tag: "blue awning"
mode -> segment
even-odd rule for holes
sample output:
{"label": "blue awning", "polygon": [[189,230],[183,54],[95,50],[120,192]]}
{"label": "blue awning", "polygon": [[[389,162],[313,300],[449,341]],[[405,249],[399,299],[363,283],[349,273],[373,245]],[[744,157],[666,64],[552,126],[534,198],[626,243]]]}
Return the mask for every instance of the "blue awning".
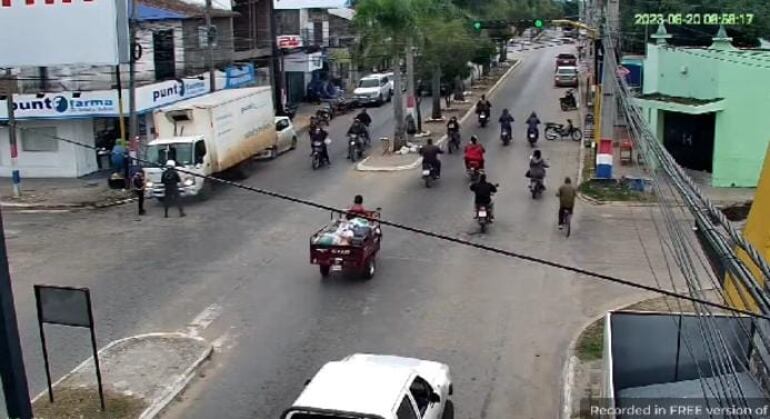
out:
{"label": "blue awning", "polygon": [[[137,20],[142,21],[150,21],[173,20],[181,20],[188,17],[180,13],[156,7],[154,7],[139,3],[137,10]],[[129,2],[129,14],[131,11],[131,2]]]}

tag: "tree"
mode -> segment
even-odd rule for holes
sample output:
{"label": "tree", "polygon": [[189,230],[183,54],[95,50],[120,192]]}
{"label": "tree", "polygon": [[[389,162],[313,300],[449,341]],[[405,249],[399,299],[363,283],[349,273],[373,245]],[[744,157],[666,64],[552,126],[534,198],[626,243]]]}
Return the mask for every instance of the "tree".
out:
{"label": "tree", "polygon": [[374,51],[386,52],[391,61],[393,72],[394,89],[393,102],[395,128],[394,133],[394,149],[398,149],[405,144],[405,124],[401,82],[401,59],[404,54],[408,39],[415,35],[416,20],[411,0],[360,0],[357,4],[356,15],[354,19],[354,23],[360,35],[363,49],[362,57],[372,57]]}

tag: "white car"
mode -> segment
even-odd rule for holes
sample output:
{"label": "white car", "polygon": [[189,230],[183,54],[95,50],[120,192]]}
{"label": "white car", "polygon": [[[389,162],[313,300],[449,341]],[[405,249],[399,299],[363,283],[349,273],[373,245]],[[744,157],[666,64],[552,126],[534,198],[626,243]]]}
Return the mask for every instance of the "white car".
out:
{"label": "white car", "polygon": [[276,134],[273,146],[260,153],[256,157],[259,159],[272,159],[284,152],[295,149],[298,143],[297,134],[291,120],[285,116],[278,116],[274,118]]}
{"label": "white car", "polygon": [[359,82],[358,87],[354,89],[353,96],[359,103],[364,104],[374,103],[380,105],[386,101],[390,101],[393,93],[393,89],[392,76],[388,74],[372,74],[362,78]]}
{"label": "white car", "polygon": [[454,419],[454,407],[449,398],[453,390],[448,366],[437,362],[386,355],[354,354],[340,361],[330,362],[323,366],[288,410],[283,413],[282,419]]}

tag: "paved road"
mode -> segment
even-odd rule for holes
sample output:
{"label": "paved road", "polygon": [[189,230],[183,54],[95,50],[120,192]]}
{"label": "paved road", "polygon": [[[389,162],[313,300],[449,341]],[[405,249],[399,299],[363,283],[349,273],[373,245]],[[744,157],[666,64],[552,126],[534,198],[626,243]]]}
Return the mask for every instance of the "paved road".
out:
{"label": "paved road", "polygon": [[[376,276],[371,282],[341,277],[322,281],[307,255],[308,236],[328,219],[328,214],[236,189],[220,187],[207,203],[190,205],[186,219],[163,219],[155,206],[147,217],[136,220],[129,206],[98,212],[54,214],[7,214],[9,244],[20,325],[33,394],[43,389],[44,383],[32,292],[34,282],[91,287],[93,291],[99,343],[144,332],[187,330],[215,341],[218,350],[205,374],[166,415],[181,418],[275,418],[298,394],[303,384],[324,362],[355,352],[390,353],[444,361],[453,368],[458,418],[544,418],[557,416],[565,347],[582,326],[605,309],[635,296],[629,289],[588,280],[566,272],[488,254],[387,228]],[[472,203],[459,156],[445,157],[442,181],[430,191],[423,188],[417,171],[384,174],[356,172],[344,158],[344,141],[334,142],[331,168],[312,172],[306,146],[268,163],[256,164],[246,183],[333,205],[346,206],[354,194],[363,192],[369,206],[382,206],[387,219],[650,283],[648,266],[639,257],[639,242],[656,243],[646,211],[608,208],[576,211],[574,236],[567,240],[554,228],[557,202],[552,193],[561,177],[577,175],[577,143],[552,141],[541,145],[552,166],[545,197],[535,202],[528,197],[524,175],[529,151],[520,122],[534,109],[543,120],[563,120],[566,116],[556,109],[561,90],[552,89],[553,57],[567,46],[532,51],[492,99],[495,113],[508,106],[516,119],[513,146],[502,149],[496,123],[481,131],[470,120],[463,133],[476,132],[487,147],[489,174],[502,188],[497,200],[497,221],[486,236],[478,236],[471,218]],[[50,341],[54,374],[59,377],[89,355],[86,333],[51,327]],[[373,110],[375,136],[390,134],[389,108]],[[351,115],[332,122],[332,138],[342,139]]]}

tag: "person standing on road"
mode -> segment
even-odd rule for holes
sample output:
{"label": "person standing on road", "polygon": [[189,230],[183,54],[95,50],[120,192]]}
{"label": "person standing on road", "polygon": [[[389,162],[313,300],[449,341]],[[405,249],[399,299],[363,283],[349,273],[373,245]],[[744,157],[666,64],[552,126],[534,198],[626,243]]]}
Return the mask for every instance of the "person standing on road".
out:
{"label": "person standing on road", "polygon": [[558,216],[558,223],[559,229],[563,229],[565,216],[569,211],[570,215],[573,211],[576,197],[576,188],[572,185],[570,177],[566,177],[562,186],[560,186],[556,195],[559,197],[560,205]]}
{"label": "person standing on road", "polygon": [[176,205],[179,211],[180,217],[184,217],[185,215],[182,205],[179,190],[179,183],[181,182],[181,178],[175,168],[176,164],[174,160],[168,160],[166,164],[166,168],[162,175],[161,180],[164,186],[164,217],[168,219],[168,211],[172,203]]}
{"label": "person standing on road", "polygon": [[145,190],[145,180],[143,170],[138,169],[131,179],[131,185],[138,202],[138,215],[141,216],[147,214],[144,208]]}

